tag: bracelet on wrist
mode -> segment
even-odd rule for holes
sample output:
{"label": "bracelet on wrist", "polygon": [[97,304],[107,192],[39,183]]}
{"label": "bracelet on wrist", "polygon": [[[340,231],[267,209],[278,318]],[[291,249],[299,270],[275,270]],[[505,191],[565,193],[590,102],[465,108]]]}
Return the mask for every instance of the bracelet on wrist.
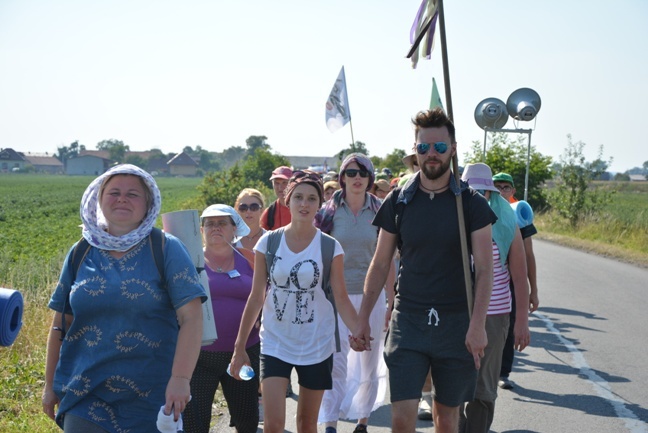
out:
{"label": "bracelet on wrist", "polygon": [[185,380],[189,381],[192,380],[188,377],[179,375],[172,375],[173,378],[185,379]]}

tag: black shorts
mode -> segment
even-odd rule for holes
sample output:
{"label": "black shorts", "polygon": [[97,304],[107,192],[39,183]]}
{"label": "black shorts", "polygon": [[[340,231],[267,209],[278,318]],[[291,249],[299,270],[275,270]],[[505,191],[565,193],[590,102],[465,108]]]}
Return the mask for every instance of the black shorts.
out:
{"label": "black shorts", "polygon": [[272,377],[284,377],[290,380],[293,367],[297,371],[299,385],[312,390],[327,390],[332,389],[332,377],[333,355],[318,364],[308,365],[295,365],[285,362],[278,358],[272,356],[260,354],[260,379],[262,382],[265,378]]}
{"label": "black shorts", "polygon": [[478,371],[475,367],[472,355],[464,345],[469,323],[468,314],[464,311],[438,313],[439,319],[437,326],[435,318],[430,321],[430,315],[423,309],[419,312],[409,312],[405,313],[394,310],[385,344],[385,360],[389,370],[390,391],[391,401],[400,401],[420,398],[422,389],[427,373],[431,371],[435,394],[435,400],[446,406],[455,407],[466,401],[470,401],[474,399]]}

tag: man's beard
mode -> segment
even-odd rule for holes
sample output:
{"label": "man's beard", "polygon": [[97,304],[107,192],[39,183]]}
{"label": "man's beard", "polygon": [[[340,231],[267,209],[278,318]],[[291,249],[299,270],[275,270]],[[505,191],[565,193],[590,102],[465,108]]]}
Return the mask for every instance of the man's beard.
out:
{"label": "man's beard", "polygon": [[444,175],[448,171],[450,166],[451,158],[448,158],[448,160],[444,162],[443,160],[435,160],[440,162],[440,166],[431,167],[425,164],[424,160],[421,166],[421,171],[425,176],[429,180],[434,180],[438,179]]}

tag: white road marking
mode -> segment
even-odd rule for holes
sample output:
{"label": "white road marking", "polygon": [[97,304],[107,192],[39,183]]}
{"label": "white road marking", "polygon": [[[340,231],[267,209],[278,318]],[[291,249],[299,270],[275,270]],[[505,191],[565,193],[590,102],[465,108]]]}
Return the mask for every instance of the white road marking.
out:
{"label": "white road marking", "polygon": [[580,370],[580,373],[591,383],[592,387],[600,397],[608,401],[615,411],[618,417],[624,420],[627,430],[632,433],[648,433],[648,425],[639,419],[636,414],[626,407],[626,401],[620,398],[612,392],[610,384],[597,374],[590,368],[581,351],[576,348],[573,343],[564,337],[549,318],[536,311],[533,314],[544,322],[547,329],[558,338],[563,345],[569,350],[572,355],[572,366]]}

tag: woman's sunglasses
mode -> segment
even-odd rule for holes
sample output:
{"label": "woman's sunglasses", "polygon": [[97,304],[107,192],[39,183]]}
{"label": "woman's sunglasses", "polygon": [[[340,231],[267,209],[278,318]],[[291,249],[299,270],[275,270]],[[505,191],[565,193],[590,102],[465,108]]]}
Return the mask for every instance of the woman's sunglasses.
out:
{"label": "woman's sunglasses", "polygon": [[261,205],[260,205],[256,203],[253,203],[249,205],[245,204],[240,204],[237,209],[241,212],[245,212],[249,210],[253,212],[255,212],[261,209]]}
{"label": "woman's sunglasses", "polygon": [[435,151],[440,154],[444,154],[447,150],[448,146],[445,142],[436,142],[432,144],[428,143],[417,143],[416,148],[417,153],[422,155],[426,154],[430,150],[431,146],[434,146]]}
{"label": "woman's sunglasses", "polygon": [[343,174],[350,178],[354,178],[355,177],[359,174],[361,178],[365,178],[369,177],[369,173],[367,170],[357,169],[346,169]]}
{"label": "woman's sunglasses", "polygon": [[294,182],[302,178],[306,178],[317,182],[321,182],[321,177],[316,173],[312,171],[308,170],[296,170],[298,171],[294,171],[292,176],[290,180],[290,182]]}

